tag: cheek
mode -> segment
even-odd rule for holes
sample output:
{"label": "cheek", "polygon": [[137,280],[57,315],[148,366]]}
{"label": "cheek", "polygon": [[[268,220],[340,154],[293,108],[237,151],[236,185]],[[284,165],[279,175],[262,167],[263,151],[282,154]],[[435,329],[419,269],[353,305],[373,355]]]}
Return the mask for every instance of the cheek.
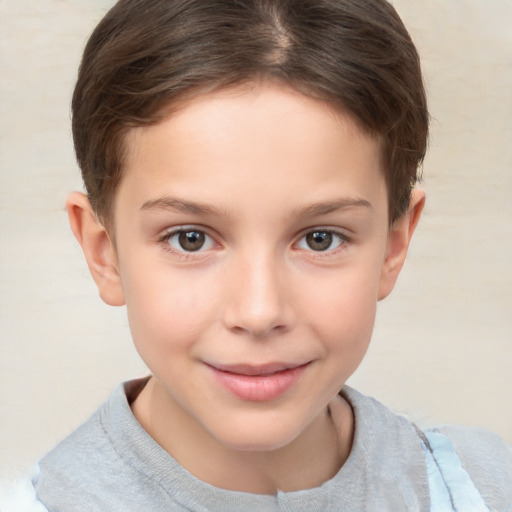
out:
{"label": "cheek", "polygon": [[315,306],[323,321],[316,324],[318,329],[314,336],[323,341],[323,349],[325,357],[324,377],[329,383],[327,387],[336,394],[356,370],[361,363],[368,349],[370,342],[374,325],[376,310],[376,301],[360,286],[349,287],[346,281],[345,286],[333,287],[328,299],[323,303],[317,301]]}
{"label": "cheek", "polygon": [[370,271],[365,272],[364,270],[358,271],[341,272],[326,279],[322,286],[310,287],[305,310],[316,319],[313,324],[317,330],[317,336],[325,341],[328,346],[329,351],[343,353],[343,356],[356,359],[363,356],[371,337],[376,313],[378,282],[376,274]]}
{"label": "cheek", "polygon": [[166,265],[159,266],[154,264],[144,272],[130,272],[130,281],[126,280],[124,288],[129,321],[133,339],[137,349],[145,361],[149,364],[148,358],[165,358],[165,354],[171,355],[184,348],[194,344],[198,339],[215,313],[211,308],[216,303],[211,297],[213,287],[208,285],[203,276],[194,276],[187,273],[173,271]]}

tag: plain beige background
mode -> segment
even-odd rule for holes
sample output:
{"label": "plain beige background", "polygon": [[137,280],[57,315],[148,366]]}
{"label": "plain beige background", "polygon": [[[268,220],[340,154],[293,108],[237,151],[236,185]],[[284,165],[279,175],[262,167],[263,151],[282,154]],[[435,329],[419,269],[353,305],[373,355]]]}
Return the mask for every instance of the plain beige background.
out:
{"label": "plain beige background", "polygon": [[[349,383],[426,426],[441,423],[462,423],[491,428],[512,443],[512,271],[512,0],[395,0],[395,5],[412,33],[422,56],[432,115],[431,149],[424,166],[427,206],[405,268],[393,296],[380,305],[373,343],[366,360]],[[118,382],[147,373],[132,347],[124,311],[101,304],[80,252],[68,228],[63,206],[67,192],[82,188],[70,138],[69,102],[80,54],[88,34],[112,2],[108,0],[0,0],[0,340],[0,480],[20,474],[96,409]]]}

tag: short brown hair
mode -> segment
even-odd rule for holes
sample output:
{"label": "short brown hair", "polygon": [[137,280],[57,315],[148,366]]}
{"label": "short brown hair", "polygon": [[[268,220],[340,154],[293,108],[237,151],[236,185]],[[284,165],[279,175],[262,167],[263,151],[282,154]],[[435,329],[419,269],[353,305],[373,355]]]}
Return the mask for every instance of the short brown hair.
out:
{"label": "short brown hair", "polygon": [[263,78],[277,79],[305,93],[325,100],[351,114],[364,130],[381,138],[384,150],[384,169],[389,195],[389,215],[392,222],[407,210],[412,188],[418,179],[418,169],[426,151],[429,119],[418,54],[408,33],[393,7],[385,0],[119,0],[98,25],[86,45],[72,102],[73,134],[76,153],[90,201],[100,219],[107,224],[111,218],[116,189],[122,177],[125,134],[133,127],[155,124],[163,118],[165,109],[179,98],[204,88],[215,89]]}

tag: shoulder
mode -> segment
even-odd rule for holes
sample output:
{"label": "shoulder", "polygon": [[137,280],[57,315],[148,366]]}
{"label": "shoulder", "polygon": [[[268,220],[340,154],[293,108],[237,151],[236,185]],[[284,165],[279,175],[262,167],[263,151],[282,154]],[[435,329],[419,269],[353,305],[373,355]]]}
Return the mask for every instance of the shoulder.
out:
{"label": "shoulder", "polygon": [[[371,460],[371,464],[365,464],[369,468],[361,478],[367,478],[374,471],[375,480],[384,481],[392,474],[395,479],[400,478],[401,486],[405,482],[416,482],[415,492],[428,502],[429,490],[429,479],[425,454],[421,446],[419,429],[408,418],[394,413],[381,403],[350,388],[344,386],[342,394],[354,408],[356,426],[353,451],[364,449],[365,460]],[[456,426],[441,426],[431,430],[441,434],[449,439],[463,468],[483,498],[491,512],[512,512],[512,448],[497,435],[486,430],[472,427]]]}
{"label": "shoulder", "polygon": [[94,498],[90,494],[90,480],[103,473],[102,467],[105,461],[110,459],[108,453],[112,451],[101,427],[101,410],[93,415],[89,420],[61,442],[39,462],[40,473],[33,481],[37,496],[40,500],[48,506],[59,510],[72,510],[73,504],[77,498],[81,500],[81,506],[84,511],[92,510],[88,501]]}
{"label": "shoulder", "polygon": [[124,396],[123,387],[119,386],[112,394],[108,401],[104,404],[83,424],[62,441],[39,462],[40,474],[34,481],[37,497],[51,509],[62,510],[73,510],[78,498],[81,503],[81,510],[101,510],[100,496],[104,493],[105,483],[115,478],[125,470],[125,465],[113,439],[111,426],[113,409],[119,408]]}
{"label": "shoulder", "polygon": [[464,468],[483,497],[485,501],[493,510],[509,512],[512,508],[512,447],[497,435],[484,429],[464,426],[444,426],[434,429],[450,439]]}
{"label": "shoulder", "polygon": [[[135,510],[162,510],[169,500],[168,496],[162,489],[160,483],[162,475],[174,482],[173,464],[168,462],[169,456],[146,433],[132,414],[130,406],[131,391],[143,384],[143,380],[128,382],[116,388],[106,403],[87,421],[58,445],[40,461],[40,476],[34,480],[37,498],[51,510],[76,511],[76,502],[80,502],[80,512],[112,510],[123,512]],[[153,499],[152,508],[146,503],[148,495]],[[164,510],[175,510],[168,507]]]}

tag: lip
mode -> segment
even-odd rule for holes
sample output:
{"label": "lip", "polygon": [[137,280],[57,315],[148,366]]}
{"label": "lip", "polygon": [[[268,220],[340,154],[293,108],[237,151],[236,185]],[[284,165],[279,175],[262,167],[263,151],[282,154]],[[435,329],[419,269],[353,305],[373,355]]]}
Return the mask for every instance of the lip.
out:
{"label": "lip", "polygon": [[235,365],[205,364],[211,371],[218,382],[233,395],[242,400],[259,402],[268,401],[275,399],[282,395],[290,389],[299,381],[310,362],[301,364],[274,363],[254,366],[254,365],[239,364]]}

